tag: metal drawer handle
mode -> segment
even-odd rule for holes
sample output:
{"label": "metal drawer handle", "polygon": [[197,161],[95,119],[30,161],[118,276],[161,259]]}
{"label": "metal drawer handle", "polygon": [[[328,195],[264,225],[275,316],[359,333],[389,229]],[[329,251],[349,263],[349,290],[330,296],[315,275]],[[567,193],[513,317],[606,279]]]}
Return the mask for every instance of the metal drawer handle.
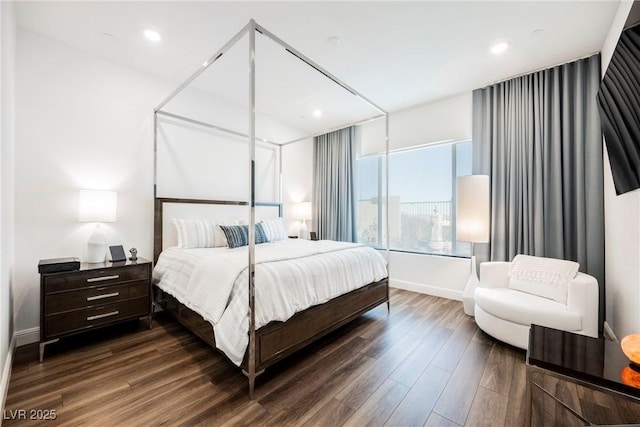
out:
{"label": "metal drawer handle", "polygon": [[116,315],[120,314],[119,313],[119,311],[115,311],[107,313],[98,315],[96,315],[87,317],[87,321],[90,321],[99,319]]}
{"label": "metal drawer handle", "polygon": [[104,281],[108,280],[117,279],[119,278],[119,275],[111,275],[109,276],[105,276],[93,278],[88,278],[87,281],[88,283]]}
{"label": "metal drawer handle", "polygon": [[113,293],[105,294],[89,297],[87,297],[87,301],[91,301],[118,296],[121,294],[119,292],[115,292]]}

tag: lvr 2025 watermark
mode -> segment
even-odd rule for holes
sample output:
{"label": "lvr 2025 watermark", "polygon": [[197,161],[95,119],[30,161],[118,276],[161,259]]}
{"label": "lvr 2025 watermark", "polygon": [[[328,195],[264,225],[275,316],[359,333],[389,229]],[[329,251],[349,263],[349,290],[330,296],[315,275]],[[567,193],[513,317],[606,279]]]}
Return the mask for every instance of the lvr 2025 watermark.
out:
{"label": "lvr 2025 watermark", "polygon": [[55,420],[57,417],[56,409],[34,409],[30,410],[24,409],[17,409],[13,410],[9,409],[3,411],[3,420]]}

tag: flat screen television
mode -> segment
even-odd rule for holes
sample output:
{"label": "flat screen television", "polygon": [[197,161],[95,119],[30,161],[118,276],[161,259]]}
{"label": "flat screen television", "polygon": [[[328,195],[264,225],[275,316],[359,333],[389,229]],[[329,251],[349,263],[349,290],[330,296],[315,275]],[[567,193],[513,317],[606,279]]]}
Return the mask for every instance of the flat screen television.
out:
{"label": "flat screen television", "polygon": [[640,188],[640,25],[637,24],[623,31],[601,84],[598,95],[598,102],[602,129],[604,136],[616,192],[619,195]]}

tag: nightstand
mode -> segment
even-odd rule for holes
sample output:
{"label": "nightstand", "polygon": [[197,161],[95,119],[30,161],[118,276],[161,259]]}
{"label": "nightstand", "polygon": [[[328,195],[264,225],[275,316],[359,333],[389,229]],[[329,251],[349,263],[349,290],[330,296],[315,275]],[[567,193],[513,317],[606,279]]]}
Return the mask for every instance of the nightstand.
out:
{"label": "nightstand", "polygon": [[152,262],[141,258],[136,261],[111,262],[92,264],[82,263],[79,270],[63,272],[41,274],[41,310],[39,355],[42,363],[45,346],[58,341],[64,337],[93,330],[102,327],[137,318],[147,318],[151,329],[152,304],[151,283]]}

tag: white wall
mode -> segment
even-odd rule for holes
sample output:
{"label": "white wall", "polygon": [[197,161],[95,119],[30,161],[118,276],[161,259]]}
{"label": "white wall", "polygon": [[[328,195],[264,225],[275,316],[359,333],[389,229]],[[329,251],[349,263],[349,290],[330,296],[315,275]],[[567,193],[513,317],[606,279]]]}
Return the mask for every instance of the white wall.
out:
{"label": "white wall", "polygon": [[[158,167],[161,173],[158,178],[158,195],[163,197],[210,198],[229,200],[247,200],[249,192],[249,174],[248,147],[246,138],[159,115],[158,150]],[[167,104],[162,110],[220,126],[244,134],[248,134],[248,110],[211,97],[203,92],[187,88]],[[256,200],[260,202],[277,202],[279,198],[279,147],[272,144],[256,141]],[[302,133],[260,112],[256,112],[256,138],[280,143],[298,138]]]}
{"label": "white wall", "polygon": [[[248,200],[250,180],[249,169],[249,154],[247,140],[230,134],[172,119],[168,119],[158,116],[158,196],[243,201]],[[279,147],[257,141],[255,154],[256,184],[256,200],[260,202],[277,202],[279,189]],[[205,103],[202,99],[194,98],[194,104]],[[244,113],[243,118],[248,122]]]}
{"label": "white wall", "polygon": [[[430,143],[471,138],[472,95],[468,92],[417,106],[390,114],[389,121],[389,140],[390,150],[405,148]],[[361,143],[360,154],[383,153],[385,149],[384,140],[384,120],[379,120],[360,126]]]}
{"label": "white wall", "polygon": [[4,409],[4,404],[11,369],[12,351],[11,345],[14,328],[12,299],[13,295],[14,231],[14,147],[15,95],[14,90],[15,68],[15,18],[13,2],[0,2],[0,145],[0,322],[0,409]]}
{"label": "white wall", "polygon": [[[181,82],[168,82],[141,71],[113,62],[24,30],[18,30],[16,68],[16,146],[15,209],[16,263],[15,324],[20,344],[37,341],[39,330],[39,278],[36,265],[39,259],[71,256],[84,257],[88,238],[94,226],[77,222],[78,190],[82,188],[108,189],[118,191],[117,222],[104,225],[108,243],[138,248],[140,256],[151,259],[153,254],[153,110]],[[237,159],[224,150],[206,148],[197,157],[200,161],[196,167],[192,164],[180,170],[181,156],[161,155],[166,170],[160,170],[160,176],[171,176],[177,182],[199,185],[203,192],[172,194],[175,187],[164,187],[164,196],[226,198],[246,201],[249,189],[229,191],[229,178],[210,180],[188,168],[194,168],[206,175]],[[277,190],[274,150],[267,150],[268,155],[259,157],[258,170],[266,198],[271,198]],[[193,154],[206,138],[199,130],[178,132],[174,130],[169,133],[174,154],[184,146]],[[218,118],[230,110],[225,105],[223,113],[211,115]],[[202,98],[201,94],[191,93],[192,99]],[[279,128],[271,123],[269,129]]]}
{"label": "white wall", "polygon": [[37,265],[39,259],[70,256],[85,257],[86,243],[94,225],[77,222],[78,190],[84,188],[114,190],[118,192],[117,222],[104,225],[108,243],[138,248],[141,257],[152,258],[153,200],[152,177],[153,109],[164,93],[169,93],[173,87],[148,75],[91,55],[24,30],[18,30],[16,59],[16,235],[16,291],[15,296],[16,328],[23,336],[20,343],[33,341],[38,338],[39,314],[39,280]]}
{"label": "white wall", "polygon": [[460,258],[397,252],[391,252],[390,263],[390,286],[456,300],[462,300],[462,293],[469,278],[470,270],[470,260],[466,258]]}
{"label": "white wall", "polygon": [[[309,138],[298,142],[283,146],[282,149],[282,171],[284,216],[285,222],[289,235],[299,235],[301,222],[292,216],[292,208],[293,204],[301,202],[311,202],[313,191],[313,139]],[[311,231],[311,221],[307,221],[307,228]]]}
{"label": "white wall", "polygon": [[[605,146],[604,175],[605,225],[606,323],[618,338],[640,331],[640,191],[635,191],[616,196],[609,163]],[[604,75],[632,5],[634,1],[622,1],[601,52],[601,62]]]}

